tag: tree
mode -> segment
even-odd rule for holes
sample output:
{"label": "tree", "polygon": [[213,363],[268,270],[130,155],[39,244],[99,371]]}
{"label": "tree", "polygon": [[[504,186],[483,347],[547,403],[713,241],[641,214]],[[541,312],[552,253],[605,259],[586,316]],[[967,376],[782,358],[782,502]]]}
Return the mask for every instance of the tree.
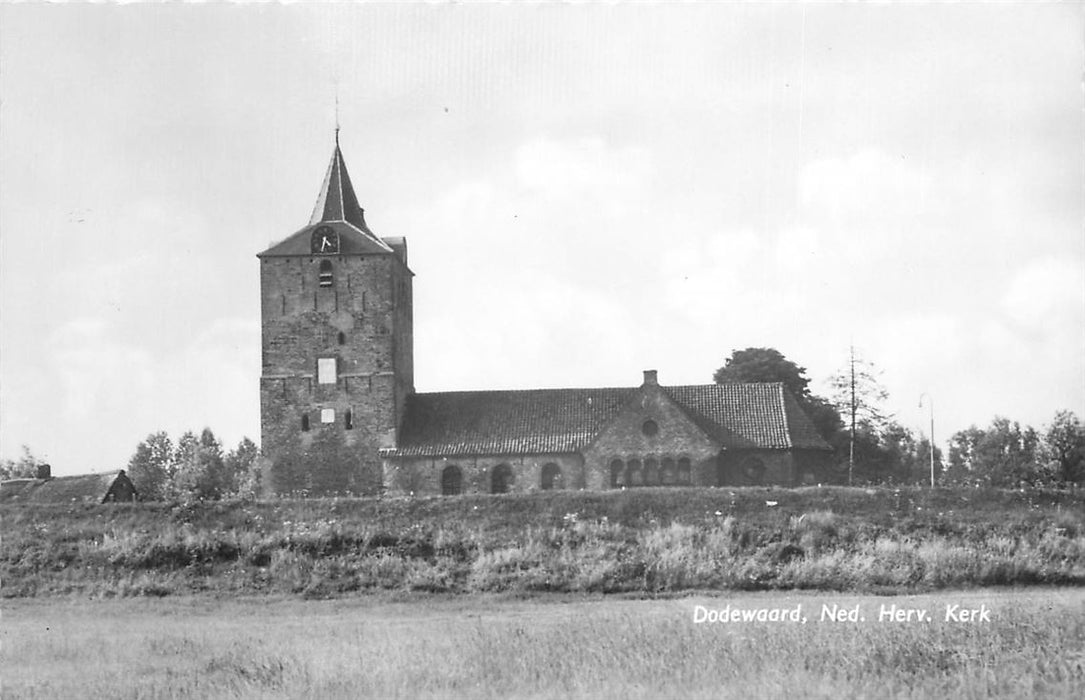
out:
{"label": "tree", "polygon": [[[886,480],[897,483],[918,484],[929,484],[930,476],[930,443],[928,438],[918,438],[912,430],[891,421],[881,433],[879,437],[879,451],[883,455],[881,463],[884,467]],[[941,468],[941,451],[935,446],[934,453],[935,468],[936,474]]]}
{"label": "tree", "polygon": [[1070,411],[1064,410],[1058,412],[1044,436],[1043,445],[1043,453],[1057,479],[1066,482],[1085,483],[1085,429],[1077,415]]}
{"label": "tree", "polygon": [[248,437],[243,437],[236,448],[229,451],[224,458],[224,466],[228,481],[227,494],[235,494],[254,499],[260,492],[261,486],[261,475],[258,462],[259,454],[259,449]]}
{"label": "tree", "polygon": [[38,467],[45,463],[33,454],[28,446],[24,444],[20,447],[22,453],[18,460],[6,459],[0,460],[0,480],[23,478],[36,478],[38,471]]}
{"label": "tree", "polygon": [[1015,487],[1025,484],[1033,485],[1051,481],[1055,473],[1043,462],[1039,436],[1034,429],[1003,417],[996,417],[988,429],[979,429],[974,426],[954,434],[950,439],[949,478],[959,483],[980,484],[999,487]]}
{"label": "tree", "polygon": [[227,491],[230,485],[223,458],[221,444],[209,428],[204,428],[198,438],[191,432],[187,432],[179,439],[175,457],[177,466],[173,484],[178,496],[198,499],[213,500],[221,498]]}
{"label": "tree", "polygon": [[850,484],[854,479],[854,469],[856,458],[856,448],[859,432],[864,434],[863,442],[877,443],[880,435],[889,425],[889,418],[881,411],[881,405],[889,395],[878,379],[880,372],[874,368],[873,364],[856,357],[854,346],[850,350],[848,366],[830,379],[830,383],[833,390],[832,402],[839,412],[849,420],[848,480]]}
{"label": "tree", "polygon": [[128,462],[127,472],[137,489],[142,499],[155,501],[167,499],[171,495],[173,477],[176,471],[175,454],[173,444],[166,432],[161,431],[151,434],[142,442],[137,445],[136,451]]}
{"label": "tree", "polygon": [[721,384],[752,383],[759,382],[782,382],[792,394],[801,401],[809,397],[808,385],[809,381],[805,376],[806,369],[785,358],[778,350],[771,348],[757,348],[751,347],[744,350],[736,350],[725,362],[724,366],[716,370],[713,376],[714,383]]}
{"label": "tree", "polygon": [[851,348],[847,366],[829,379],[832,390],[831,401],[841,414],[852,421],[855,427],[868,432],[879,433],[890,425],[891,419],[883,410],[882,406],[888,397],[888,392],[880,381],[881,371],[875,367],[873,363],[856,356],[854,348]]}

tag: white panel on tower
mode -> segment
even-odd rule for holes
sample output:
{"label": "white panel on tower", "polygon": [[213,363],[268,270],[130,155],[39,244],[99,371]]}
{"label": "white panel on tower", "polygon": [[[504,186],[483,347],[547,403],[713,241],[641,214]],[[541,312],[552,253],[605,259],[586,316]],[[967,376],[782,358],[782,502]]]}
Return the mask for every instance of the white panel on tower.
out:
{"label": "white panel on tower", "polygon": [[335,384],[337,381],[336,362],[336,358],[319,358],[317,367],[318,373],[318,384]]}

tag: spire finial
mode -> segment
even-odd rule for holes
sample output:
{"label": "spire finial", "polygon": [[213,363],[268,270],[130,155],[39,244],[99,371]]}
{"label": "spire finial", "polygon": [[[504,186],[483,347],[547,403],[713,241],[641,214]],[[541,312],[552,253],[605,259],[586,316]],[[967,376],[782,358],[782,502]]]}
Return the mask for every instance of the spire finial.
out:
{"label": "spire finial", "polygon": [[339,145],[339,133],[340,129],[339,118],[339,108],[338,85],[336,83],[335,94],[335,144],[338,149]]}

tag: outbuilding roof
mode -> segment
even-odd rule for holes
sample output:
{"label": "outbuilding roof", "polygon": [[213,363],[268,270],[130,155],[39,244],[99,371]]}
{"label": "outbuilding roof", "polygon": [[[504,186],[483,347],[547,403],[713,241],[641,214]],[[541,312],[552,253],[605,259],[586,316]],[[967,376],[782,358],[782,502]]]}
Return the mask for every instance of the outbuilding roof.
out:
{"label": "outbuilding roof", "polygon": [[[638,388],[599,388],[591,389],[556,389],[421,393],[409,396],[398,446],[380,451],[385,456],[391,457],[574,453],[582,450],[642,389]],[[659,388],[684,410],[724,449],[830,449],[782,383],[664,386]]]}
{"label": "outbuilding roof", "polygon": [[118,486],[122,485],[134,492],[134,488],[123,470],[102,473],[37,479],[32,478],[8,480],[0,483],[0,503],[102,503],[109,499],[110,495],[115,493]]}

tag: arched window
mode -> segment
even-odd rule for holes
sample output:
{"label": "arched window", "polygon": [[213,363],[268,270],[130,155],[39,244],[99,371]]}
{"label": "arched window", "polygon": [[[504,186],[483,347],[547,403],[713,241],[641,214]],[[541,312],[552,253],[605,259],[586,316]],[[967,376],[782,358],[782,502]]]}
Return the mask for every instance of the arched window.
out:
{"label": "arched window", "polygon": [[658,434],[659,429],[658,425],[654,420],[648,419],[643,422],[642,427],[642,432],[645,436],[652,437]]}
{"label": "arched window", "polygon": [[644,465],[644,484],[647,486],[654,486],[660,483],[658,460],[650,458],[645,460]]}
{"label": "arched window", "polygon": [[449,465],[442,470],[441,475],[441,493],[446,496],[453,495],[458,495],[462,493],[462,472],[458,466],[454,465]]}
{"label": "arched window", "polygon": [[677,479],[675,463],[674,459],[670,458],[663,458],[660,478],[662,485],[674,485]]}
{"label": "arched window", "polygon": [[306,432],[310,430],[310,424],[309,417],[306,413],[301,416],[301,431]]}
{"label": "arched window", "polygon": [[687,458],[682,458],[678,460],[677,473],[677,483],[683,485],[687,485],[691,483],[691,461]]}
{"label": "arched window", "polygon": [[333,277],[332,262],[326,259],[321,261],[319,271],[319,287],[331,287],[333,284]]}
{"label": "arched window", "polygon": [[540,488],[544,490],[562,489],[564,487],[562,471],[558,465],[554,463],[548,463],[542,467]]}
{"label": "arched window", "polygon": [[763,461],[756,457],[748,457],[740,464],[740,471],[744,480],[747,484],[754,485],[763,483],[766,469]]}
{"label": "arched window", "polygon": [[637,487],[643,485],[643,475],[640,460],[632,459],[627,463],[626,474],[626,485],[629,487]]}
{"label": "arched window", "polygon": [[343,332],[339,332],[337,338],[339,346],[340,345],[344,345],[346,340],[346,336]]}
{"label": "arched window", "polygon": [[347,430],[353,430],[352,410],[348,408],[344,413],[344,428]]}
{"label": "arched window", "polygon": [[511,467],[507,464],[500,464],[493,469],[491,476],[491,493],[497,494],[506,493],[510,490],[512,484],[513,478]]}
{"label": "arched window", "polygon": [[615,459],[611,462],[610,469],[610,484],[612,488],[619,488],[624,486],[624,467],[623,462],[619,459]]}

